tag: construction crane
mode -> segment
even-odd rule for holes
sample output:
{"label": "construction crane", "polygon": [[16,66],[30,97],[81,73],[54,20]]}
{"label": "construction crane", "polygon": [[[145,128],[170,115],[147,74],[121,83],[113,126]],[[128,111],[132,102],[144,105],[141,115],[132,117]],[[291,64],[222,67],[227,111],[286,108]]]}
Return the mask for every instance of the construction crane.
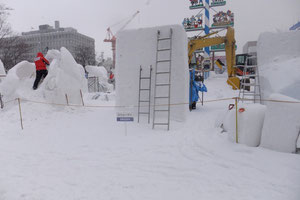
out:
{"label": "construction crane", "polygon": [[[107,35],[105,39],[104,38],[104,42],[110,42],[112,43],[113,59],[113,68],[115,68],[116,58],[116,37],[111,30],[111,27],[108,27],[107,30]],[[122,31],[140,12],[138,11],[134,13],[135,14],[131,16],[129,20],[127,20],[125,24],[117,31],[116,32]],[[112,25],[114,26],[118,24],[121,24],[119,23]]]}

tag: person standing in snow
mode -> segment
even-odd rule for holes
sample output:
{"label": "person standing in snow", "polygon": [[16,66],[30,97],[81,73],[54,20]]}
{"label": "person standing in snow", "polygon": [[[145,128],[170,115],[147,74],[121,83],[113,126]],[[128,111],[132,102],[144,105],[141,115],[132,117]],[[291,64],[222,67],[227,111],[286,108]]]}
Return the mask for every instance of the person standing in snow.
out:
{"label": "person standing in snow", "polygon": [[46,66],[47,65],[49,65],[49,62],[40,51],[39,53],[38,51],[37,56],[34,60],[36,68],[36,78],[34,82],[33,89],[36,90],[41,79],[41,78],[45,78],[47,76],[48,72]]}

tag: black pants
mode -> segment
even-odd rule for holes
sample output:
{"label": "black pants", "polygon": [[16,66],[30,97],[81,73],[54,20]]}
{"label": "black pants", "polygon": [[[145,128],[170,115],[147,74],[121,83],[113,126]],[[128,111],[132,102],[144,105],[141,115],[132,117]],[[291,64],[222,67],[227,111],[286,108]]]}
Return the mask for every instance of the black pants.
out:
{"label": "black pants", "polygon": [[36,71],[36,78],[34,82],[33,89],[37,89],[39,83],[42,77],[45,78],[47,76],[48,72],[47,70],[40,70]]}

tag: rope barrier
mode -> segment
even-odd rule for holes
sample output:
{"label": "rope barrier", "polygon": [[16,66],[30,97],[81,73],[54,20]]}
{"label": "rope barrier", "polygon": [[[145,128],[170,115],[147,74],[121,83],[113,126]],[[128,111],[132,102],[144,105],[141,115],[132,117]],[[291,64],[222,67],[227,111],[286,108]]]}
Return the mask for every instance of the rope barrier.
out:
{"label": "rope barrier", "polygon": [[[126,106],[108,105],[87,105],[65,104],[53,103],[37,101],[22,99],[20,99],[24,102],[28,102],[40,104],[54,105],[58,106],[77,107],[104,108],[124,108],[133,107],[135,108],[139,106]],[[268,102],[285,103],[287,103],[300,104],[300,101],[288,101],[278,100],[268,99],[264,99],[260,101]],[[217,99],[207,100],[203,102],[206,103],[225,101],[237,99],[240,100],[242,99],[238,97],[234,97],[232,98],[227,98]],[[174,104],[170,104],[170,106],[187,105],[190,103],[172,103]],[[168,104],[159,104],[155,106],[168,106]],[[249,101],[253,101],[253,99],[244,99],[242,100]],[[6,102],[5,103],[11,102],[16,100],[17,99]],[[146,106],[140,106],[143,107],[148,107],[148,105]],[[151,105],[149,106],[153,106],[155,105]],[[200,103],[200,101],[197,102]]]}

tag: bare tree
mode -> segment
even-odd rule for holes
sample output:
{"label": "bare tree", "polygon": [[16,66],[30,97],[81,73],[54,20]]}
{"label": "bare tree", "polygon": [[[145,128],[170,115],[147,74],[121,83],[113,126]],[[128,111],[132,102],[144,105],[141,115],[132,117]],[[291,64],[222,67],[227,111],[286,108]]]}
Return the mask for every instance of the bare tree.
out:
{"label": "bare tree", "polygon": [[22,37],[15,36],[14,37],[4,38],[2,42],[1,49],[0,59],[1,59],[7,71],[17,64],[18,63],[23,60],[28,60],[28,54],[31,50],[33,48],[29,45],[25,43],[24,39],[20,38]]}
{"label": "bare tree", "polygon": [[85,46],[78,46],[76,47],[75,48],[75,58],[76,62],[80,64],[84,67],[88,65],[94,65],[96,64],[95,57],[95,52],[93,48]]}
{"label": "bare tree", "polygon": [[6,37],[7,37],[12,34],[12,31],[10,26],[7,21],[8,11],[11,10],[11,9],[2,4],[0,4],[0,47],[3,45],[1,45],[3,41]]}

